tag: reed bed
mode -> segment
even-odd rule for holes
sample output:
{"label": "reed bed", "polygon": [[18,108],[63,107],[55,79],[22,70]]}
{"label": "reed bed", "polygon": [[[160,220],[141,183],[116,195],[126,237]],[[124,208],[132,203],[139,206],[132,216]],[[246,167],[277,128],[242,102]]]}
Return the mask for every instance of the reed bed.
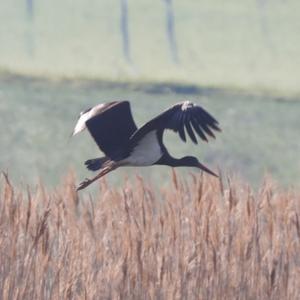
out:
{"label": "reed bed", "polygon": [[0,215],[0,299],[256,299],[300,299],[300,208],[299,195],[294,191],[281,190],[269,180],[265,180],[258,192],[253,192],[247,185],[233,179],[219,180],[204,176],[193,175],[184,180],[173,173],[173,182],[166,189],[154,191],[149,184],[138,177],[127,181],[120,187],[111,187],[104,181],[99,182],[99,192],[92,196],[86,191],[79,194],[74,191],[75,181],[72,175],[68,176],[62,186],[49,192],[42,184],[29,188],[15,188],[5,173],[1,184]]}

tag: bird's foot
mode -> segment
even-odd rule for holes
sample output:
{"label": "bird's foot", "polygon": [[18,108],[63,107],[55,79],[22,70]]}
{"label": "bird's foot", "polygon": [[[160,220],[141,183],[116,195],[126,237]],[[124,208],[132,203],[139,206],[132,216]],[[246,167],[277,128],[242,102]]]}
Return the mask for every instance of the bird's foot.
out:
{"label": "bird's foot", "polygon": [[85,180],[80,183],[76,189],[77,191],[81,190],[85,188],[93,182],[93,181],[87,178],[85,178]]}

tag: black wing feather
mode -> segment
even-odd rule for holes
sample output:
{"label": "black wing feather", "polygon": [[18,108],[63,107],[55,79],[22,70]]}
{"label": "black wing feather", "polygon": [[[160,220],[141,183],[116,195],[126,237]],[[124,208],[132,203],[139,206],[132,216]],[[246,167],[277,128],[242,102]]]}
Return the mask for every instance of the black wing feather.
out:
{"label": "black wing feather", "polygon": [[204,124],[208,125],[208,126],[217,131],[221,131],[221,130],[218,126],[219,124],[217,120],[208,113],[209,112],[203,111],[206,113],[204,113],[199,110],[197,114],[196,113],[199,123],[203,125]]}
{"label": "black wing feather", "polygon": [[137,141],[147,134],[149,132],[153,130],[158,130],[162,131],[166,129],[170,129],[174,131],[179,133],[180,138],[184,141],[186,141],[186,137],[184,129],[186,129],[188,134],[193,142],[197,143],[195,132],[203,141],[208,141],[207,137],[206,135],[214,137],[213,130],[220,131],[219,124],[217,120],[213,117],[205,110],[203,108],[188,101],[177,104],[165,111],[161,114],[148,122],[138,130],[134,134],[131,138],[131,142]]}
{"label": "black wing feather", "polygon": [[185,143],[186,141],[186,137],[184,129],[184,115],[180,114],[179,110],[178,112],[175,112],[173,116],[170,118],[169,122],[170,122],[169,126],[175,128],[174,130],[178,131],[180,137]]}
{"label": "black wing feather", "polygon": [[181,139],[185,142],[186,142],[186,138],[184,128],[182,125],[178,130],[179,135]]}
{"label": "black wing feather", "polygon": [[196,144],[198,144],[197,139],[190,124],[190,122],[186,122],[185,125],[188,133],[192,141]]}
{"label": "black wing feather", "polygon": [[214,134],[206,124],[202,124],[202,127],[204,130],[210,137],[215,138],[215,135]]}
{"label": "black wing feather", "polygon": [[119,102],[113,102],[108,105],[98,114],[85,122],[88,129],[98,146],[105,154],[107,156],[113,159],[117,155],[124,149],[125,149],[131,136],[137,129],[136,125],[131,114],[130,105],[128,101],[123,101]]}
{"label": "black wing feather", "polygon": [[192,122],[193,127],[201,139],[207,142],[208,142],[208,139],[207,138],[200,128],[198,124],[198,123],[194,117],[191,120],[191,124]]}
{"label": "black wing feather", "polygon": [[184,129],[184,124],[182,123],[178,126],[178,130],[177,130],[181,139],[185,142],[186,142],[186,137]]}

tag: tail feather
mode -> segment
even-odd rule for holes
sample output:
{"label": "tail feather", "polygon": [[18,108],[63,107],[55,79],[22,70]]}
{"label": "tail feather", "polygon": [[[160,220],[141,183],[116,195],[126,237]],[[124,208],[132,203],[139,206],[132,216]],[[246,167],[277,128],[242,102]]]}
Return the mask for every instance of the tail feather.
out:
{"label": "tail feather", "polygon": [[101,157],[103,158],[98,158],[87,160],[85,163],[86,167],[91,171],[96,171],[102,168],[104,165],[109,159],[106,157]]}

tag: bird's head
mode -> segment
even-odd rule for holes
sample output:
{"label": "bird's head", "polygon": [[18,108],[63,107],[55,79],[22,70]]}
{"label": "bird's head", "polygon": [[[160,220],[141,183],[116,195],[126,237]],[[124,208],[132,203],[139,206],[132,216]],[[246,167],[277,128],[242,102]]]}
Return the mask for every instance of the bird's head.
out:
{"label": "bird's head", "polygon": [[199,168],[200,169],[216,177],[218,177],[218,175],[206,167],[205,165],[201,164],[197,158],[193,156],[186,156],[180,159],[182,166],[186,166]]}

